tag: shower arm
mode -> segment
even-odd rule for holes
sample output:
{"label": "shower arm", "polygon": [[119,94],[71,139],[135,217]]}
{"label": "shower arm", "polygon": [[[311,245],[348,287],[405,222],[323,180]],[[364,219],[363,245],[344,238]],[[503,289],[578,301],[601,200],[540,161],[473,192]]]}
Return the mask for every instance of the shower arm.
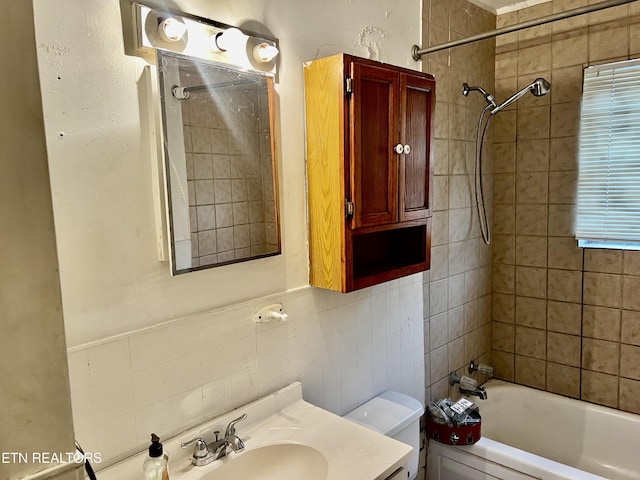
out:
{"label": "shower arm", "polygon": [[531,84],[519,91],[514,94],[502,103],[491,110],[490,114],[493,115],[499,112],[528,93],[532,88],[534,84]]}

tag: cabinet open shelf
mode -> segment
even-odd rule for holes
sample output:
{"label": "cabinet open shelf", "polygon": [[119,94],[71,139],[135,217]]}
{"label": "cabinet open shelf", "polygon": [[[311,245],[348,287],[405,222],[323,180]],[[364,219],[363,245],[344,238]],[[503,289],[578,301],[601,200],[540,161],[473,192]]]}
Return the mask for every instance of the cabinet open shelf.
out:
{"label": "cabinet open shelf", "polygon": [[429,252],[428,237],[428,226],[425,224],[416,226],[352,235],[353,280],[354,290],[422,271],[428,268]]}

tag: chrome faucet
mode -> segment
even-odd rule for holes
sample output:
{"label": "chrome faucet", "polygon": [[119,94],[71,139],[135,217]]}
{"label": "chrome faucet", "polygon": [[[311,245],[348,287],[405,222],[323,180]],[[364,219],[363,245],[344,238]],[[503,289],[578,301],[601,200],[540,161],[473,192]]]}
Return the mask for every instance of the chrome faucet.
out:
{"label": "chrome faucet", "polygon": [[471,395],[476,396],[483,400],[484,400],[488,399],[486,391],[484,387],[476,386],[473,390],[469,390],[465,389],[461,386],[462,387],[459,387],[460,392],[467,395]]}
{"label": "chrome faucet", "polygon": [[181,444],[181,448],[187,448],[192,445],[195,445],[191,463],[195,466],[203,466],[220,459],[226,456],[229,449],[235,452],[242,451],[245,447],[244,443],[236,434],[235,425],[239,422],[246,419],[248,415],[245,414],[231,421],[226,428],[223,439],[218,439],[219,431],[214,431],[215,439],[212,443],[207,444],[204,439],[199,437]]}
{"label": "chrome faucet", "polygon": [[452,386],[459,383],[459,391],[463,394],[476,396],[483,400],[487,400],[487,394],[485,388],[478,386],[476,381],[469,377],[465,376],[459,377],[454,370],[449,376],[449,384]]}
{"label": "chrome faucet", "polygon": [[235,426],[237,423],[246,419],[248,415],[244,414],[243,415],[231,421],[228,425],[225,431],[224,438],[220,441],[221,443],[215,449],[214,453],[219,459],[227,455],[229,449],[235,452],[243,451],[245,447],[244,443],[236,434]]}

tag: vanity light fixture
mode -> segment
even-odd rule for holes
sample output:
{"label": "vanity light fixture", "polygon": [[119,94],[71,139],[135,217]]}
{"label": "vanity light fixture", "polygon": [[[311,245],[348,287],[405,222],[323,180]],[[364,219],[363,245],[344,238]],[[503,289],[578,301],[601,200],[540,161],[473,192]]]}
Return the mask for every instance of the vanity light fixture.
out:
{"label": "vanity light fixture", "polygon": [[181,40],[187,32],[187,26],[181,19],[174,17],[168,17],[160,20],[158,27],[158,32],[162,39],[169,42],[176,42]]}
{"label": "vanity light fixture", "polygon": [[272,61],[279,53],[279,49],[274,45],[269,44],[265,42],[261,42],[253,48],[253,55],[255,60],[261,63],[267,63]]}
{"label": "vanity light fixture", "polygon": [[156,9],[133,1],[131,14],[133,39],[130,50],[133,54],[141,56],[151,63],[155,62],[155,49],[162,49],[188,56],[229,65],[244,71],[259,73],[273,76],[277,76],[277,64],[274,60],[279,52],[276,39],[259,33],[253,32],[209,19],[175,11]]}

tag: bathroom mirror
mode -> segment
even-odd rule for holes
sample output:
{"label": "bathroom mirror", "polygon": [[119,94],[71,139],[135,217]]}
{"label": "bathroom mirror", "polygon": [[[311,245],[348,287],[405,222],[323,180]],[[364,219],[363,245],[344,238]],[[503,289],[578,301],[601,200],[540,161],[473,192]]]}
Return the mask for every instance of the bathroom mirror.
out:
{"label": "bathroom mirror", "polygon": [[273,135],[274,117],[273,79],[267,74],[235,70],[227,66],[170,52],[157,50],[157,65],[161,96],[164,137],[165,172],[170,239],[170,257],[172,275],[274,255],[281,253],[278,213],[274,141]]}

